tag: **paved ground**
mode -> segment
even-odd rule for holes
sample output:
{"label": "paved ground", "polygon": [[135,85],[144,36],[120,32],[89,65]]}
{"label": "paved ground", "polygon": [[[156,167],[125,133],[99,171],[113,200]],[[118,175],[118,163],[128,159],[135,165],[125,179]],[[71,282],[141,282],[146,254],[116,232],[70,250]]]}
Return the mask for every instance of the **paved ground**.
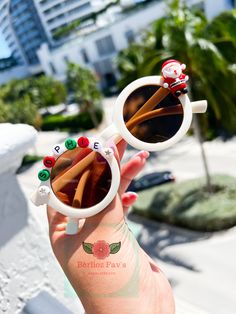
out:
{"label": "paved ground", "polygon": [[235,287],[236,275],[235,267],[236,263],[236,253],[235,249],[236,237],[236,227],[224,232],[214,233],[216,234],[192,232],[147,220],[136,216],[130,215],[131,227],[141,245],[157,262],[168,277],[172,284],[176,298],[177,308],[177,313],[182,314],[236,314],[236,291]]}
{"label": "paved ground", "polygon": [[[129,215],[130,224],[140,243],[157,261],[171,281],[176,295],[177,314],[236,314],[236,290],[234,286],[236,279],[235,267],[236,263],[236,252],[235,248],[236,234],[236,228],[215,235],[194,233],[152,222]],[[38,163],[16,177],[7,177],[1,182],[2,192],[8,194],[5,210],[1,212],[0,245],[0,313],[18,314],[28,300],[44,289],[56,297],[74,313],[84,313],[80,303],[73,293],[51,251],[47,233],[46,214],[44,208],[37,208],[28,201],[29,196],[38,183],[36,175],[42,164]],[[166,151],[158,154],[152,154],[144,172],[163,169],[172,170],[178,181],[199,176],[203,173],[198,144],[191,138],[185,138],[181,143]],[[223,143],[219,140],[205,144],[210,166],[211,173],[226,173],[236,176],[235,158],[236,150],[236,137],[229,142]],[[35,148],[30,151],[42,155],[50,154],[50,149],[55,143],[62,142],[69,135],[65,133],[53,132],[40,133]],[[106,112],[106,118],[103,127],[110,121],[112,99],[105,102]],[[128,148],[124,159],[129,158],[135,151]],[[3,188],[6,184],[12,187],[13,194]],[[97,134],[100,130],[94,130],[93,135]],[[17,203],[17,207],[12,205]]]}

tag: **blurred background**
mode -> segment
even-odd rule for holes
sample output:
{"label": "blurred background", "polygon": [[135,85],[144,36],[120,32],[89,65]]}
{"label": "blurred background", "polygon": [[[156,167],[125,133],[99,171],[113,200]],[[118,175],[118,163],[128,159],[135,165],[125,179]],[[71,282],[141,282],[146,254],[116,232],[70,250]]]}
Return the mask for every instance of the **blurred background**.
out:
{"label": "blurred background", "polygon": [[[165,0],[0,0],[0,187],[0,313],[42,313],[40,309],[44,307],[43,314],[60,313],[84,313],[79,301],[52,254],[47,234],[46,214],[44,208],[37,208],[29,202],[29,196],[38,185],[37,172],[40,168],[42,158],[49,153],[54,144],[63,142],[69,136],[94,136],[111,123],[114,104],[119,93],[127,84],[140,77],[151,75],[160,75],[162,63],[169,59],[176,59],[188,65],[185,73],[189,75],[189,95],[192,100],[208,99],[208,112],[195,117],[189,132],[181,142],[165,151],[151,154],[145,169],[128,189],[139,192],[139,197],[128,217],[129,225],[141,245],[158,263],[170,280],[176,297],[177,314],[236,314],[235,270],[236,260],[235,242],[236,238],[236,60],[236,0]],[[128,146],[123,161],[129,159],[136,151]]]}

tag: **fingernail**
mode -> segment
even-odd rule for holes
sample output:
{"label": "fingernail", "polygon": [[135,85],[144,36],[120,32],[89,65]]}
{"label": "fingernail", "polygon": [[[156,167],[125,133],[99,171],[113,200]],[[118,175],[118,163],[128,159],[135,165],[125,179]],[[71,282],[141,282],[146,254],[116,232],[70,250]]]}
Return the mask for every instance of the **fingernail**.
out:
{"label": "fingernail", "polygon": [[126,194],[123,198],[122,201],[123,205],[128,206],[129,206],[137,200],[138,196],[138,194],[134,192],[126,192]]}
{"label": "fingernail", "polygon": [[134,157],[140,157],[142,159],[147,159],[149,157],[150,153],[147,151],[143,151],[145,150],[141,151],[137,153],[132,157],[136,158]]}
{"label": "fingernail", "polygon": [[129,199],[130,199],[134,200],[138,198],[138,194],[134,192],[130,191],[131,192],[126,192],[126,194],[128,194]]}

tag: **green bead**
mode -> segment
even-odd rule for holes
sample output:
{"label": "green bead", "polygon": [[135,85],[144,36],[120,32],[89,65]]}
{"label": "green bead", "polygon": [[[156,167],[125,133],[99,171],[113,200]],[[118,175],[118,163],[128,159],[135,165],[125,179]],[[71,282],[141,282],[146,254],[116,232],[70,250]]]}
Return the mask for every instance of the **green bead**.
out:
{"label": "green bead", "polygon": [[43,181],[47,181],[50,177],[50,172],[48,170],[44,169],[42,170],[40,170],[38,174],[38,176],[39,180]]}
{"label": "green bead", "polygon": [[70,138],[66,140],[65,145],[68,150],[72,150],[76,148],[77,146],[77,142],[73,139]]}

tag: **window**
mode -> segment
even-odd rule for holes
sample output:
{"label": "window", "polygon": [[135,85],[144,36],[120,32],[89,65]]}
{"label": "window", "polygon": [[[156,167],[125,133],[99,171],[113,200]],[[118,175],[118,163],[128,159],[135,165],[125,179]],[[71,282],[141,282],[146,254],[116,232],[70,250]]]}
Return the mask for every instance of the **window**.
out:
{"label": "window", "polygon": [[113,71],[113,64],[111,59],[104,59],[106,60],[99,61],[94,63],[94,67],[96,72],[100,75],[105,75],[107,73],[112,73]]}
{"label": "window", "polygon": [[95,42],[99,55],[102,56],[109,54],[110,54],[116,51],[114,43],[111,35],[109,35],[105,37],[95,41]]}
{"label": "window", "polygon": [[70,62],[69,57],[65,55],[63,58],[65,63],[66,63],[66,64]]}
{"label": "window", "polygon": [[125,32],[125,36],[127,41],[129,44],[134,42],[135,40],[135,36],[133,30],[129,30]]}
{"label": "window", "polygon": [[236,5],[236,0],[229,0],[229,3],[233,9]]}
{"label": "window", "polygon": [[52,62],[49,62],[49,66],[53,74],[56,74],[56,70]]}
{"label": "window", "polygon": [[89,63],[90,62],[89,58],[85,49],[81,49],[81,53],[83,60],[85,63]]}
{"label": "window", "polygon": [[203,12],[204,12],[205,6],[204,2],[202,1],[198,3],[193,5],[192,8],[198,10],[202,11]]}

